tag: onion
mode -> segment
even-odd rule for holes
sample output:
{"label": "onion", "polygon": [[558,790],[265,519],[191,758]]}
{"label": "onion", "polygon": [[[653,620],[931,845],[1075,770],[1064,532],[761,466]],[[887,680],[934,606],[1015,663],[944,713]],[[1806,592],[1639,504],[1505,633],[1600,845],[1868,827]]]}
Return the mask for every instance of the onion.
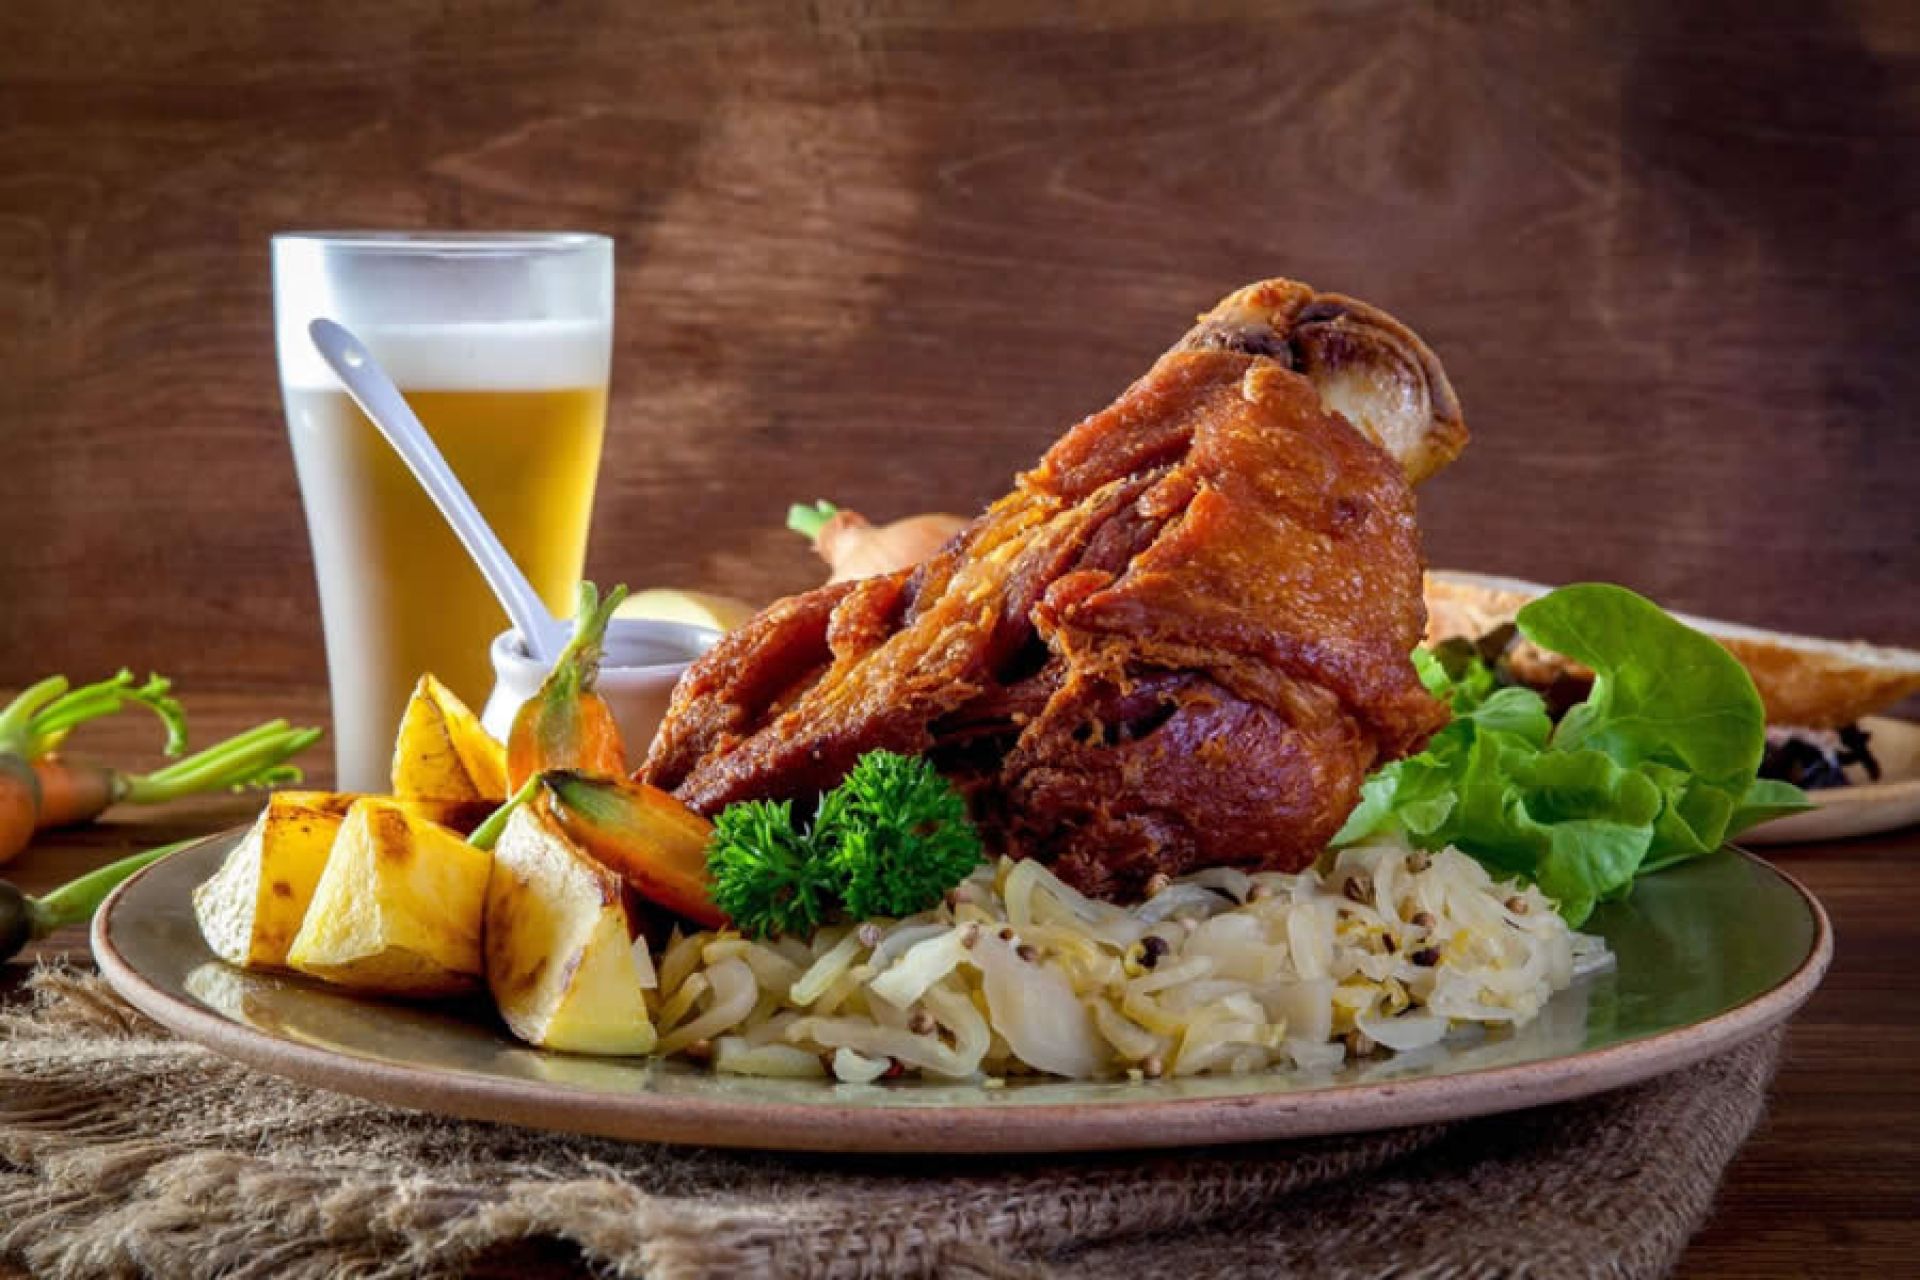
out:
{"label": "onion", "polygon": [[639,987],[644,990],[659,990],[659,980],[646,939],[643,935],[634,940],[630,947]]}
{"label": "onion", "polygon": [[1381,1045],[1397,1052],[1410,1052],[1437,1043],[1447,1034],[1449,1019],[1426,1013],[1411,1013],[1393,1017],[1386,1017],[1367,1012],[1357,1016],[1355,1023],[1357,1029]]}
{"label": "onion", "polygon": [[1332,1034],[1332,995],[1335,985],[1330,977],[1305,980],[1264,984],[1257,993],[1273,1021],[1284,1026],[1291,1037],[1321,1042],[1328,1040]]}
{"label": "onion", "polygon": [[1169,1073],[1177,1076],[1198,1074],[1237,1055],[1243,1049],[1250,1046],[1263,1048],[1267,1040],[1263,1020],[1238,1017],[1235,1009],[1217,1003],[1194,1017],[1181,1041]]}
{"label": "onion", "polygon": [[1252,982],[1262,982],[1274,977],[1286,959],[1285,951],[1268,941],[1266,929],[1261,921],[1246,913],[1232,912],[1206,920],[1195,931],[1182,950],[1182,956],[1199,956],[1211,958],[1216,976]]}
{"label": "onion", "polygon": [[1170,1038],[1179,1036],[1184,1029],[1184,1024],[1179,1013],[1165,1009],[1150,996],[1128,991],[1123,994],[1121,1001],[1121,1012],[1132,1021],[1145,1027],[1155,1034]]}
{"label": "onion", "polygon": [[751,1025],[743,1028],[737,1034],[749,1044],[755,1046],[773,1043],[787,1043],[787,1029],[802,1016],[796,1010],[786,1009],[761,1019],[757,1018],[751,1020]]}
{"label": "onion", "polygon": [[1124,949],[1140,939],[1148,929],[1139,917],[1111,904],[1090,899],[1059,880],[1038,860],[1029,859],[1016,862],[1006,878],[1004,889],[1008,920],[1022,931],[1033,925],[1075,921],[1101,940]]}
{"label": "onion", "polygon": [[825,1075],[826,1071],[818,1056],[788,1044],[770,1044],[754,1046],[739,1036],[723,1036],[714,1043],[714,1071],[730,1074],[778,1078],[817,1078]]}
{"label": "onion", "polygon": [[674,1030],[659,1041],[658,1051],[662,1054],[674,1053],[699,1040],[712,1038],[744,1021],[753,1010],[758,996],[758,987],[749,965],[736,957],[728,957],[705,972],[713,994],[713,1003],[697,1017]]}
{"label": "onion", "polygon": [[856,965],[841,974],[825,990],[810,1003],[809,1011],[822,1016],[829,1016],[837,1013],[846,1005],[857,1000],[864,1004],[864,983],[872,977],[871,973],[865,965]]}
{"label": "onion", "polygon": [[822,502],[812,507],[796,506],[789,512],[788,527],[812,538],[815,550],[829,566],[831,583],[885,575],[917,565],[933,555],[969,522],[962,517],[940,513],[922,513],[876,527],[861,514]]}
{"label": "onion", "polygon": [[1231,897],[1236,904],[1243,904],[1247,901],[1253,881],[1247,873],[1232,867],[1215,867],[1201,870],[1185,878],[1185,882],[1198,885],[1224,893]]}
{"label": "onion", "polygon": [[891,1062],[884,1058],[872,1058],[846,1047],[835,1050],[832,1060],[833,1073],[838,1080],[849,1083],[870,1083],[880,1078],[891,1069]]}
{"label": "onion", "polygon": [[1091,1005],[1095,1026],[1123,1059],[1136,1062],[1164,1052],[1169,1044],[1169,1038],[1156,1035],[1135,1023],[1117,1010],[1105,999],[1096,999]]}
{"label": "onion", "polygon": [[951,1057],[961,1068],[955,1075],[971,1074],[977,1071],[992,1042],[992,1029],[968,995],[941,986],[928,991],[923,1003],[927,1010],[954,1036]]}
{"label": "onion", "polygon": [[953,925],[948,921],[897,925],[883,937],[867,960],[876,973],[887,971],[897,957],[924,940],[938,936],[950,929]]}
{"label": "onion", "polygon": [[1612,968],[1616,959],[1599,938],[1588,935],[1575,935],[1571,948],[1571,977],[1580,978]]}
{"label": "onion", "polygon": [[1183,911],[1194,916],[1205,917],[1236,905],[1224,898],[1222,894],[1202,885],[1187,881],[1170,886],[1136,908],[1132,914],[1137,919],[1157,923]]}
{"label": "onion", "polygon": [[748,966],[761,990],[785,998],[802,973],[801,968],[772,948],[755,942],[738,956]]}
{"label": "onion", "polygon": [[788,1036],[791,1041],[808,1042],[830,1049],[851,1048],[869,1057],[893,1058],[905,1065],[952,1078],[962,1078],[975,1071],[976,1063],[966,1061],[934,1036],[920,1036],[904,1030],[882,1027],[865,1018],[839,1017],[832,1018],[810,1017],[798,1021],[789,1028]]}
{"label": "onion", "polygon": [[1153,969],[1127,983],[1128,990],[1142,995],[1176,987],[1205,978],[1214,973],[1215,961],[1209,956],[1183,957],[1177,961],[1163,961]]}
{"label": "onion", "polygon": [[712,936],[704,933],[682,936],[677,927],[659,962],[658,979],[662,992],[671,994],[679,989],[695,971],[701,962],[705,943]]}
{"label": "onion", "polygon": [[1283,1042],[1283,1046],[1296,1065],[1306,1071],[1321,1071],[1335,1069],[1344,1064],[1346,1053],[1345,1045],[1338,1041],[1319,1041],[1303,1038],[1289,1038]]}
{"label": "onion", "polygon": [[947,975],[967,957],[966,930],[978,926],[959,926],[946,929],[938,936],[917,943],[890,968],[870,983],[868,988],[873,995],[897,1008],[904,1009],[920,998],[927,989]]}
{"label": "onion", "polygon": [[1290,957],[1295,971],[1301,978],[1314,979],[1328,977],[1333,961],[1333,931],[1329,914],[1313,904],[1303,904],[1287,916],[1287,931]]}
{"label": "onion", "polygon": [[804,1008],[814,1003],[852,966],[862,947],[856,931],[849,929],[844,937],[815,961],[792,985],[788,993],[788,999],[793,1005]]}
{"label": "onion", "polygon": [[672,1028],[691,1011],[693,1004],[710,990],[710,982],[705,973],[692,973],[665,997],[656,1018],[659,1029],[664,1032]]}
{"label": "onion", "polygon": [[1060,975],[1046,966],[1022,962],[1008,945],[984,933],[971,951],[973,962],[981,970],[991,1026],[1004,1037],[1015,1056],[1033,1068],[1070,1078],[1085,1078],[1097,1075],[1107,1057],[1087,1009]]}

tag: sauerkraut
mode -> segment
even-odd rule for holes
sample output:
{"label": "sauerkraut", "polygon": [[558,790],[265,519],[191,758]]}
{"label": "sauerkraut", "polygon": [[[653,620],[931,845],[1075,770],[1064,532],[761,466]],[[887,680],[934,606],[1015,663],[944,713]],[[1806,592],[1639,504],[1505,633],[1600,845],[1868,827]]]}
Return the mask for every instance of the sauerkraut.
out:
{"label": "sauerkraut", "polygon": [[658,958],[653,1006],[663,1054],[696,1057],[721,1072],[767,1076],[826,1076],[861,1084],[906,1074],[988,1082],[1034,1073],[1073,1078],[1178,1076],[1336,1067],[1351,1055],[1416,1051],[1467,1027],[1518,1027],[1532,1020],[1553,995],[1610,959],[1601,940],[1573,932],[1537,888],[1493,879],[1480,863],[1452,849],[1426,854],[1396,843],[1344,849],[1324,871],[1292,875],[1213,868],[1173,881],[1140,905],[1124,908],[1084,897],[1032,860],[984,865],[934,909],[906,919],[825,928],[809,939],[748,940],[729,932],[676,935]]}

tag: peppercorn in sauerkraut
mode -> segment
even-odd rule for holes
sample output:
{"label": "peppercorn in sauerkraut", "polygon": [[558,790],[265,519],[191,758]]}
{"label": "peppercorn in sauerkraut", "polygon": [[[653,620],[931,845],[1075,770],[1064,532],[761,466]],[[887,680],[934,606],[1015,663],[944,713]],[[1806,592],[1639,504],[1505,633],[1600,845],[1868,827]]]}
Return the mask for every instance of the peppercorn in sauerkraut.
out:
{"label": "peppercorn in sauerkraut", "polygon": [[706,1059],[721,1073],[866,1081],[907,1074],[957,1081],[1036,1073],[1072,1078],[1179,1076],[1335,1067],[1354,1053],[1410,1051],[1438,1043],[1458,1028],[1523,1026],[1575,978],[1611,962],[1601,940],[1572,931],[1536,887],[1494,880],[1480,863],[1452,849],[1427,854],[1395,842],[1345,849],[1323,871],[1293,875],[1212,868],[1166,883],[1146,901],[1128,909],[1082,896],[1033,860],[984,865],[948,894],[942,906],[904,919],[825,928],[810,937],[749,940],[727,931],[676,936],[658,959],[653,997],[660,1052]]}

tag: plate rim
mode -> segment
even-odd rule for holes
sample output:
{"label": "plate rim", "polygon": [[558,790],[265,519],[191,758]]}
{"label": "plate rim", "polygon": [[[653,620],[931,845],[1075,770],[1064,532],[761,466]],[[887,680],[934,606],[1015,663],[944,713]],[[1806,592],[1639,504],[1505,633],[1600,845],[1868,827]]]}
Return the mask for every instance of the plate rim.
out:
{"label": "plate rim", "polygon": [[[1814,942],[1802,962],[1776,985],[1727,1011],[1682,1027],[1556,1058],[1415,1079],[1346,1084],[1308,1092],[1143,1100],[1124,1104],[1036,1103],[1004,1106],[983,1088],[981,1102],[875,1107],[611,1092],[379,1061],[274,1036],[160,989],[128,961],[112,939],[113,916],[130,890],[171,857],[144,868],[117,887],[96,913],[89,932],[95,963],[112,988],[138,1010],[183,1039],[267,1074],[371,1101],[449,1117],[625,1141],[772,1151],[910,1155],[1038,1154],[1215,1146],[1372,1132],[1475,1118],[1591,1096],[1697,1065],[1784,1022],[1809,999],[1831,964],[1834,931],[1822,903],[1792,875],[1736,845],[1726,849],[1785,882],[1813,916]],[[179,850],[175,858],[245,834],[244,825],[208,835]]]}

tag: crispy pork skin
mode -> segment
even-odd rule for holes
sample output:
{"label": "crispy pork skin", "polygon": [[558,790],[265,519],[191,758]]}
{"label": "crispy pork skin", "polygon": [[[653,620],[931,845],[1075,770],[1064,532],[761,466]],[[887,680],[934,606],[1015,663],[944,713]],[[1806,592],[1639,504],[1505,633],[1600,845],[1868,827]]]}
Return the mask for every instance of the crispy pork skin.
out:
{"label": "crispy pork skin", "polygon": [[976,818],[996,850],[1046,860],[1072,885],[1110,899],[1137,896],[1152,878],[1218,864],[1293,871],[1310,863],[1345,819],[1370,768],[1418,749],[1447,714],[1422,688],[1408,658],[1425,625],[1412,483],[1445,465],[1467,440],[1456,402],[1437,361],[1405,326],[1368,306],[1287,281],[1267,281],[1232,294],[1112,406],[1074,426],[1010,492],[925,564],[901,573],[828,587],[780,602],[723,641],[685,676],[640,775],[708,814],[744,798],[793,798],[805,806],[873,748],[926,754],[968,794]]}

